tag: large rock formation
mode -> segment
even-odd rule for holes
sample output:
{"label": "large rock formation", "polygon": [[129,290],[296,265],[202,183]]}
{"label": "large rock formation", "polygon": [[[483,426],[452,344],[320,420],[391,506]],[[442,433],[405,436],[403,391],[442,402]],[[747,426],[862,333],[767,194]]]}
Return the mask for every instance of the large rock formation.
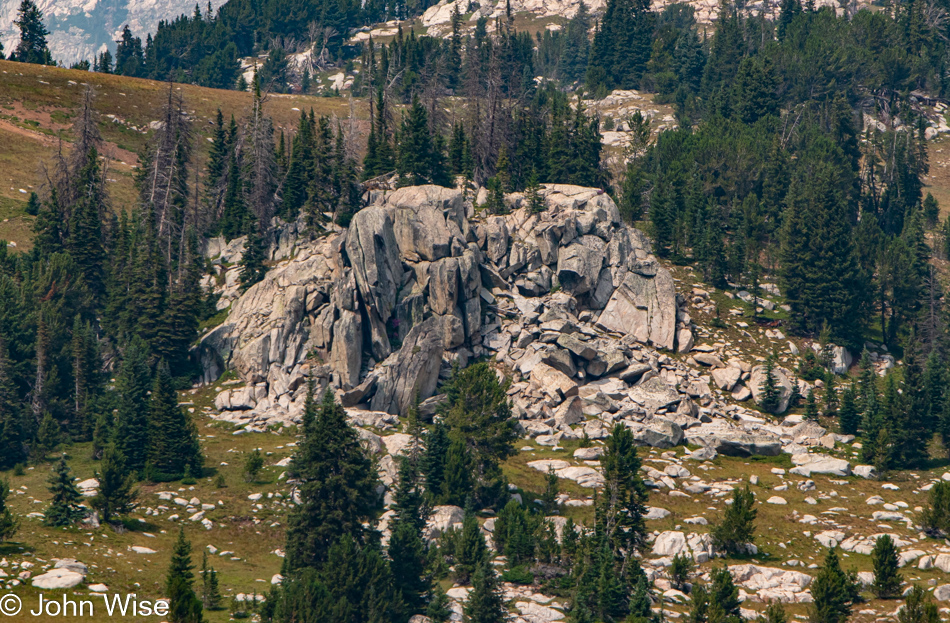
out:
{"label": "large rock formation", "polygon": [[[610,375],[641,361],[630,347],[639,343],[673,351],[678,330],[688,332],[688,325],[677,324],[678,303],[672,279],[650,253],[648,240],[639,232],[622,224],[615,203],[601,190],[551,184],[541,191],[549,209],[539,214],[529,213],[518,194],[506,198],[513,211],[505,216],[476,217],[474,207],[459,191],[431,185],[370,193],[370,204],[355,215],[348,230],[337,230],[311,243],[298,233],[298,223],[277,227],[270,257],[280,261],[261,282],[239,295],[230,269],[224,276],[225,305],[233,298],[227,320],[204,336],[198,349],[207,383],[231,368],[247,385],[222,392],[215,404],[236,422],[290,421],[299,416],[307,374],[340,392],[348,405],[365,403],[374,410],[404,415],[415,396],[427,399],[456,360],[461,364],[490,353],[504,353],[521,375],[539,380],[539,396],[556,389],[550,409],[577,391],[578,381]],[[646,403],[650,414],[680,400],[675,388],[665,385],[633,395],[631,407]],[[241,243],[208,242],[208,256],[220,255],[222,269],[239,258]]]}

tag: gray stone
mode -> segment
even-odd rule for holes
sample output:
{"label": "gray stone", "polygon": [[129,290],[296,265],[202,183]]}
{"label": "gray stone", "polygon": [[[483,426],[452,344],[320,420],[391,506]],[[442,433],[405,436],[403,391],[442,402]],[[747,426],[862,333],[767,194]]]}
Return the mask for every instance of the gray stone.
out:
{"label": "gray stone", "polygon": [[635,422],[628,425],[633,433],[634,439],[637,444],[664,449],[674,447],[682,443],[685,435],[682,428],[678,425],[662,418],[655,418],[646,423]]}
{"label": "gray stone", "polygon": [[635,402],[643,406],[648,413],[652,413],[660,408],[667,407],[680,401],[682,397],[674,388],[658,377],[653,377],[634,387],[628,392],[628,396]]}
{"label": "gray stone", "polygon": [[400,350],[382,364],[376,391],[371,404],[373,410],[405,416],[416,397],[423,400],[431,396],[436,388],[444,348],[443,321],[437,317],[433,317],[414,327],[409,333]]}
{"label": "gray stone", "polygon": [[578,391],[578,385],[563,373],[544,363],[539,363],[531,370],[531,385],[535,388],[548,395],[560,399],[576,395]]}
{"label": "gray stone", "polygon": [[594,289],[597,285],[606,253],[606,244],[600,237],[587,235],[581,237],[574,242],[559,249],[558,254],[557,278],[564,290],[575,295],[585,294]]}
{"label": "gray stone", "polygon": [[632,271],[627,274],[621,284],[614,292],[598,320],[598,326],[606,330],[630,335],[639,342],[652,344],[659,348],[673,350],[675,341],[677,308],[675,289],[672,277],[665,269],[660,269],[654,277],[647,277]]}
{"label": "gray stone", "polygon": [[730,366],[713,369],[711,374],[713,381],[718,388],[724,391],[731,391],[739,381],[743,373],[739,368]]}
{"label": "gray stone", "polygon": [[687,353],[691,351],[694,345],[694,337],[692,331],[688,328],[681,328],[677,331],[676,338],[676,350],[680,353]]}
{"label": "gray stone", "polygon": [[570,351],[577,356],[588,361],[594,359],[597,355],[597,350],[593,348],[586,343],[578,339],[574,335],[568,334],[561,334],[556,341],[558,345]]}
{"label": "gray stone", "polygon": [[576,396],[568,398],[556,409],[554,417],[555,425],[559,428],[563,426],[576,424],[584,421],[584,417],[582,409],[582,400]]}
{"label": "gray stone", "polygon": [[855,476],[859,476],[866,479],[873,479],[877,478],[877,473],[875,467],[870,465],[856,465],[852,470]]}
{"label": "gray stone", "polygon": [[341,308],[339,318],[334,325],[333,332],[334,337],[329,365],[339,375],[343,383],[344,389],[353,388],[359,384],[359,376],[362,364],[362,322],[359,314]]}
{"label": "gray stone", "polygon": [[541,362],[552,367],[571,378],[576,375],[576,367],[570,353],[566,350],[556,348],[552,348],[543,353],[541,357]]}

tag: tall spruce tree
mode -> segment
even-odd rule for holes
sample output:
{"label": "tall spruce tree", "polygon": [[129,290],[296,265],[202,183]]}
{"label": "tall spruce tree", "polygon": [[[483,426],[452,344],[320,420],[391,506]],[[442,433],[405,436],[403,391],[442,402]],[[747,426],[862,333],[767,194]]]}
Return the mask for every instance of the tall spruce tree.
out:
{"label": "tall spruce tree", "polygon": [[76,485],[64,454],[55,467],[49,481],[50,485],[48,489],[52,496],[50,504],[44,513],[43,524],[53,527],[66,527],[76,523],[86,515],[85,510],[80,506],[82,495]]}
{"label": "tall spruce tree", "polygon": [[626,426],[617,423],[605,443],[605,452],[601,460],[604,476],[604,490],[596,511],[597,525],[615,555],[631,558],[644,545],[646,537],[645,520],[646,488],[640,476],[640,462],[632,432]]}
{"label": "tall spruce tree", "polygon": [[487,558],[478,565],[472,578],[473,587],[464,608],[464,622],[469,623],[503,623],[508,620],[508,616],[503,597],[495,572]]}
{"label": "tall spruce tree", "polygon": [[744,489],[735,488],[733,491],[732,504],[727,507],[720,521],[715,524],[711,531],[712,538],[716,548],[720,551],[733,555],[742,554],[748,551],[747,545],[754,542],[755,519],[757,514],[754,495],[748,486]]}
{"label": "tall spruce tree", "polygon": [[191,544],[185,537],[184,526],[181,526],[174,547],[169,567],[166,577],[165,595],[168,599],[169,608],[168,619],[170,623],[203,623],[202,602],[195,593],[193,585],[194,577],[191,555]]}
{"label": "tall spruce tree", "polygon": [[313,398],[315,388],[312,380],[309,384],[303,419],[303,439],[300,443],[290,471],[297,480],[300,502],[292,511],[288,521],[285,566],[286,572],[294,572],[305,567],[319,568],[327,561],[331,545],[346,536],[358,543],[364,542],[365,530],[363,525],[377,509],[380,501],[375,491],[377,476],[353,428],[348,424],[344,410],[328,389],[319,407]]}
{"label": "tall spruce tree", "polygon": [[899,569],[898,551],[893,540],[888,534],[879,536],[871,553],[874,578],[871,589],[875,596],[880,599],[890,599],[899,595],[902,579]]}
{"label": "tall spruce tree", "polygon": [[9,541],[19,528],[19,520],[7,505],[7,501],[10,491],[8,483],[4,480],[0,480],[0,542]]}
{"label": "tall spruce tree", "polygon": [[425,614],[426,606],[432,591],[433,583],[427,568],[427,549],[422,536],[428,513],[422,489],[422,484],[417,462],[411,457],[402,457],[400,461],[398,486],[395,495],[395,516],[391,525],[391,534],[388,551],[395,590],[401,597],[407,615]]}
{"label": "tall spruce tree", "polygon": [[897,618],[898,623],[938,623],[941,621],[937,605],[929,599],[927,591],[921,585],[914,585],[906,596],[904,605],[898,613]]}
{"label": "tall spruce tree", "polygon": [[824,562],[810,585],[813,599],[809,612],[809,622],[814,623],[844,623],[850,615],[854,591],[850,577],[841,568],[836,549],[828,549]]}
{"label": "tall spruce tree", "polygon": [[151,374],[148,364],[148,348],[144,341],[135,337],[126,348],[118,373],[117,383],[118,403],[115,426],[115,443],[122,452],[131,471],[141,472],[144,468],[147,460],[149,432],[149,394],[152,384]]}
{"label": "tall spruce tree", "polygon": [[49,33],[44,24],[44,16],[34,0],[22,0],[17,12],[17,16],[13,24],[19,29],[20,39],[13,51],[10,59],[26,63],[49,65],[53,62],[47,43],[47,37]]}
{"label": "tall spruce tree", "polygon": [[126,466],[124,455],[114,444],[109,444],[104,448],[100,470],[96,475],[99,483],[99,488],[97,494],[91,501],[92,507],[98,511],[103,522],[109,522],[114,518],[129,513],[134,507],[138,491],[134,490],[135,476]]}
{"label": "tall spruce tree", "polygon": [[187,472],[197,476],[201,474],[203,467],[203,458],[198,438],[197,428],[189,416],[179,404],[168,367],[163,361],[158,365],[149,405],[147,468],[149,478],[161,480],[179,478]]}
{"label": "tall spruce tree", "polygon": [[4,336],[0,330],[0,468],[9,469],[24,459],[24,450],[22,437],[21,416],[17,392],[13,377],[13,368]]}

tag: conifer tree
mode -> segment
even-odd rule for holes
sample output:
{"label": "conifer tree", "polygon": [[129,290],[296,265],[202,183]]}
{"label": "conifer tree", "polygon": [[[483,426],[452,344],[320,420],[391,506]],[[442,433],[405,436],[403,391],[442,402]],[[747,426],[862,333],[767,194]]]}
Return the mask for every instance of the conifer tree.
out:
{"label": "conifer tree", "polygon": [[605,452],[601,460],[605,480],[604,489],[596,513],[597,524],[615,555],[631,558],[645,543],[646,533],[644,518],[647,495],[645,486],[639,474],[641,464],[632,432],[625,426],[617,423],[605,443]]}
{"label": "conifer tree", "polygon": [[312,379],[309,383],[303,419],[304,438],[300,443],[290,471],[299,482],[300,503],[292,511],[288,521],[285,571],[292,572],[305,567],[318,568],[327,561],[331,545],[347,535],[358,543],[364,540],[363,522],[368,520],[379,504],[375,489],[377,476],[353,428],[348,424],[344,410],[328,389],[319,407],[313,398],[314,387]]}
{"label": "conifer tree", "polygon": [[929,599],[927,591],[921,585],[914,585],[909,593],[905,596],[905,604],[899,611],[897,617],[898,623],[938,623],[941,621],[937,605]]}
{"label": "conifer tree", "polygon": [[759,623],[787,623],[788,618],[783,605],[780,601],[769,601],[765,611],[765,616],[759,618]]}
{"label": "conifer tree", "polygon": [[688,623],[708,623],[709,615],[709,594],[704,584],[693,585],[690,597],[690,608],[686,618]]}
{"label": "conifer tree", "polygon": [[813,602],[809,612],[809,622],[814,623],[844,623],[851,614],[851,610],[853,590],[852,581],[845,572],[841,569],[836,549],[828,549],[824,563],[815,576],[810,586],[813,598]]}
{"label": "conifer tree", "polygon": [[475,572],[483,563],[488,561],[489,555],[486,544],[476,517],[471,510],[467,510],[463,520],[463,527],[456,544],[455,559],[455,575],[457,580],[462,583],[466,583],[471,580]]}
{"label": "conifer tree", "polygon": [[494,571],[489,561],[485,559],[477,567],[472,578],[473,587],[464,608],[464,622],[469,623],[503,623],[509,619],[504,603],[503,596]]}
{"label": "conifer tree", "polygon": [[16,533],[19,527],[19,520],[14,515],[7,505],[7,499],[10,493],[9,484],[4,480],[0,480],[0,542],[7,541]]}
{"label": "conifer tree", "polygon": [[241,291],[245,291],[253,285],[263,280],[267,270],[264,264],[265,256],[265,243],[259,234],[259,228],[256,223],[251,223],[247,237],[244,252],[239,263],[242,269],[240,277]]}
{"label": "conifer tree", "polygon": [[185,537],[184,526],[181,526],[174,547],[166,579],[165,594],[168,599],[169,607],[168,619],[170,623],[202,623],[203,618],[201,601],[195,593],[193,585],[194,577],[191,555],[191,544]]}
{"label": "conifer tree", "polygon": [[36,431],[32,453],[41,459],[45,459],[48,454],[56,449],[60,444],[62,440],[62,432],[60,423],[53,416],[50,411],[45,411]]}
{"label": "conifer tree", "polygon": [[[501,382],[492,368],[487,363],[478,363],[463,369],[454,371],[451,379],[443,386],[448,398],[442,409],[442,414],[451,430],[454,444],[461,443],[465,449],[465,453],[450,450],[447,458],[445,478],[447,482],[451,471],[450,461],[458,461],[459,465],[470,462],[470,470],[466,478],[459,471],[455,472],[459,479],[467,478],[472,482],[475,502],[482,507],[505,500],[505,486],[499,463],[514,453],[513,443],[517,437],[507,392],[510,381]],[[443,491],[454,494],[453,483],[443,482]]]}
{"label": "conifer tree", "polygon": [[20,40],[11,55],[10,60],[15,60],[21,62],[47,65],[54,64],[48,47],[46,38],[49,33],[43,22],[43,15],[34,0],[22,0],[14,24],[20,31]]}
{"label": "conifer tree", "polygon": [[92,295],[97,298],[104,292],[103,275],[104,248],[101,223],[101,215],[105,209],[104,200],[104,181],[101,175],[98,152],[93,144],[86,159],[86,165],[79,171],[77,183],[78,201],[71,209],[66,246]]}
{"label": "conifer tree", "polygon": [[76,485],[64,454],[54,469],[49,481],[50,485],[48,489],[53,496],[49,506],[44,513],[44,524],[53,527],[63,527],[73,525],[85,516],[85,511],[80,505],[82,495]]}
{"label": "conifer tree", "polygon": [[202,591],[201,600],[205,609],[213,611],[221,608],[222,597],[220,593],[219,583],[216,570],[207,564],[207,551],[203,551],[201,575],[202,579]]}
{"label": "conifer tree", "polygon": [[809,387],[806,397],[804,416],[805,420],[817,421],[819,416],[817,403],[813,389]]}
{"label": "conifer tree", "polygon": [[899,564],[897,548],[889,535],[879,536],[871,553],[874,576],[874,580],[871,589],[875,596],[880,599],[890,599],[899,595],[902,579],[899,569]]}
{"label": "conifer tree", "polygon": [[436,584],[432,597],[426,609],[426,615],[432,623],[447,623],[451,616],[451,612],[449,598],[439,584]]}
{"label": "conifer tree", "polygon": [[21,422],[21,417],[16,387],[13,380],[12,364],[6,342],[2,332],[0,332],[0,468],[9,469],[24,459]]}
{"label": "conifer tree", "polygon": [[541,498],[543,511],[547,515],[556,515],[558,512],[558,502],[559,490],[558,477],[555,471],[550,466],[545,481],[545,490]]}
{"label": "conifer tree", "polygon": [[148,353],[147,346],[141,338],[134,338],[126,348],[119,370],[117,381],[118,403],[115,426],[115,443],[124,455],[128,469],[134,472],[139,472],[144,469],[147,460],[149,425],[149,392],[152,384],[151,375],[148,365]]}
{"label": "conifer tree", "polygon": [[851,435],[857,435],[860,419],[856,403],[856,392],[853,384],[842,393],[840,410],[838,412],[840,434]]}
{"label": "conifer tree", "polygon": [[773,413],[778,409],[779,403],[779,390],[774,372],[774,365],[775,367],[774,357],[770,355],[766,360],[765,369],[765,377],[760,389],[762,393],[761,407],[765,412]]}
{"label": "conifer tree", "polygon": [[159,362],[150,399],[148,429],[147,471],[151,470],[150,479],[178,479],[187,471],[200,476],[203,466],[203,460],[196,427],[193,421],[178,403],[178,397],[174,389],[168,366],[163,362]]}
{"label": "conifer tree", "polygon": [[928,502],[921,516],[921,523],[925,532],[932,536],[938,536],[942,534],[950,534],[950,482],[944,481],[937,481],[931,489],[928,495]]}
{"label": "conifer tree", "polygon": [[728,568],[724,566],[715,568],[711,572],[711,585],[709,589],[709,612],[708,617],[709,623],[741,623],[743,620],[740,613],[740,605],[738,589]]}
{"label": "conifer tree", "polygon": [[404,117],[398,135],[396,165],[400,178],[400,184],[405,186],[427,184],[449,185],[442,157],[429,129],[428,114],[418,98],[414,98],[409,110]]}
{"label": "conifer tree", "polygon": [[450,442],[447,427],[442,418],[438,418],[426,436],[424,453],[421,459],[421,467],[426,485],[427,496],[431,499],[440,499],[442,495],[446,461]]}
{"label": "conifer tree", "polygon": [[388,552],[396,592],[400,595],[407,614],[424,614],[427,601],[432,590],[432,582],[427,569],[427,552],[422,534],[426,521],[428,512],[421,489],[421,479],[416,461],[408,457],[402,457],[400,461],[398,488],[395,497],[395,516],[392,524]]}
{"label": "conifer tree", "polygon": [[719,522],[714,525],[711,531],[713,542],[717,550],[733,555],[745,553],[748,549],[747,544],[754,542],[755,519],[757,514],[754,495],[746,485],[746,489],[733,489],[732,505],[727,506],[723,515]]}
{"label": "conifer tree", "polygon": [[101,465],[101,471],[96,474],[99,484],[98,492],[91,502],[92,507],[98,511],[103,522],[109,522],[115,517],[127,514],[135,505],[137,493],[134,489],[135,475],[127,469],[123,453],[111,443],[104,448]]}

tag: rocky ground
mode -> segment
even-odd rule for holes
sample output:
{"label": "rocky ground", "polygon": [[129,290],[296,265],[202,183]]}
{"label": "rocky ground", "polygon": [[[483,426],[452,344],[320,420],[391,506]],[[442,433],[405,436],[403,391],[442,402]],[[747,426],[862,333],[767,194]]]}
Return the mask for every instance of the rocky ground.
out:
{"label": "rocky ground", "polygon": [[[787,337],[775,323],[785,315],[778,287],[767,283],[759,300],[744,291],[717,292],[701,284],[687,269],[666,267],[653,256],[644,234],[622,224],[612,199],[597,190],[552,184],[543,190],[547,211],[530,215],[520,194],[507,196],[511,214],[484,217],[462,193],[432,186],[377,193],[349,227],[310,242],[293,225],[281,227],[270,248],[274,267],[264,281],[239,294],[236,276],[243,241],[213,241],[207,250],[220,273],[216,282],[228,319],[203,337],[200,348],[209,383],[226,368],[240,377],[221,385],[206,413],[248,434],[293,424],[301,415],[306,374],[335,391],[379,461],[383,483],[392,484],[395,456],[410,443],[399,422],[418,391],[423,418],[431,418],[439,401],[437,386],[454,364],[488,358],[513,382],[509,392],[523,438],[520,453],[505,468],[519,495],[528,493],[551,467],[563,481],[561,527],[566,517],[589,518],[595,489],[602,483],[598,460],[609,429],[618,422],[630,428],[644,449],[644,477],[651,490],[652,549],[643,560],[672,619],[678,617],[686,596],[672,589],[664,573],[674,555],[689,551],[705,571],[717,557],[707,533],[734,487],[750,484],[761,506],[757,550],[747,561],[729,561],[751,610],[774,598],[802,611],[810,598],[808,585],[823,548],[837,544],[866,581],[870,549],[879,533],[896,538],[907,578],[927,581],[939,599],[950,599],[950,546],[924,537],[915,523],[927,492],[942,472],[900,474],[882,484],[871,466],[854,464],[860,444],[797,415],[773,416],[757,407],[766,353],[779,352],[776,372],[784,413],[794,382],[806,394],[809,384],[793,376],[798,353],[816,345]],[[560,620],[559,599],[509,585],[509,597],[525,622]],[[437,507],[431,536],[461,521],[461,508]],[[882,347],[870,344],[879,374],[896,363]],[[853,358],[844,348],[834,348],[834,368],[844,375]],[[882,615],[895,604],[869,603],[863,616]],[[769,322],[763,327],[749,317],[754,306]],[[454,587],[449,595],[463,601],[467,587]]]}

